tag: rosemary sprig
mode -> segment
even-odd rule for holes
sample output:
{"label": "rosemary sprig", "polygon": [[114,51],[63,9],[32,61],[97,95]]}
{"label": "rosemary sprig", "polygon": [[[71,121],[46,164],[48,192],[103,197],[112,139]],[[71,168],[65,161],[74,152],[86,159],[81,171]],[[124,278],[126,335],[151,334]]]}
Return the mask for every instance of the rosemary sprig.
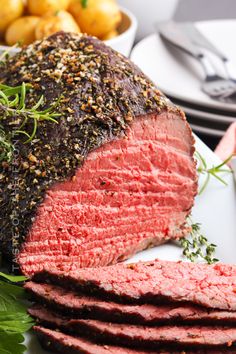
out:
{"label": "rosemary sprig", "polygon": [[180,244],[183,248],[183,256],[184,256],[192,262],[196,262],[199,258],[204,260],[209,264],[213,264],[219,261],[219,260],[214,257],[215,251],[217,246],[215,244],[209,243],[209,242],[206,237],[202,235],[201,230],[201,225],[198,223],[192,223],[191,228],[192,230],[189,237],[188,238],[184,238],[180,240]]}
{"label": "rosemary sprig", "polygon": [[232,173],[232,170],[228,168],[222,168],[230,161],[234,155],[234,154],[231,155],[221,163],[218,165],[210,167],[208,167],[206,162],[202,155],[198,152],[196,152],[195,155],[198,161],[198,164],[197,171],[201,174],[205,176],[205,179],[199,191],[199,195],[203,193],[205,190],[209,182],[211,177],[215,178],[219,181],[226,186],[227,186],[227,182],[222,178],[218,174],[225,173]]}
{"label": "rosemary sprig", "polygon": [[[6,85],[0,84],[0,121],[8,118],[9,116],[14,118],[14,121],[9,123],[13,127],[11,134],[6,134],[1,124],[0,127],[0,161],[5,161],[10,162],[13,154],[13,147],[11,141],[15,135],[23,135],[27,138],[23,143],[28,143],[32,141],[37,133],[38,125],[39,121],[48,121],[58,124],[57,118],[61,115],[54,110],[58,104],[60,99],[50,105],[50,107],[46,109],[42,109],[44,102],[44,96],[41,96],[37,102],[33,107],[27,107],[26,103],[27,99],[27,93],[32,90],[32,86],[28,84],[22,83],[21,85],[14,87]],[[27,131],[30,122],[32,122],[32,131]],[[18,129],[13,128],[21,123]]]}
{"label": "rosemary sprig", "polygon": [[5,132],[2,126],[0,124],[0,162],[4,161],[9,162],[12,160],[13,155],[13,151],[14,149],[10,139]]}
{"label": "rosemary sprig", "polygon": [[[37,103],[31,108],[26,108],[25,103],[26,90],[27,90],[26,86],[23,82],[22,89],[20,97],[20,101],[18,109],[9,108],[10,113],[14,113],[17,115],[23,115],[24,119],[19,129],[15,131],[15,134],[21,134],[26,135],[27,139],[25,143],[31,142],[34,138],[36,134],[38,126],[38,121],[49,121],[58,124],[57,118],[61,114],[53,112],[59,101],[59,100],[54,103],[48,108],[44,110],[38,110],[44,103],[44,98],[45,97],[41,96]],[[30,135],[26,130],[22,130],[26,125],[30,119],[33,121],[33,129]]]}

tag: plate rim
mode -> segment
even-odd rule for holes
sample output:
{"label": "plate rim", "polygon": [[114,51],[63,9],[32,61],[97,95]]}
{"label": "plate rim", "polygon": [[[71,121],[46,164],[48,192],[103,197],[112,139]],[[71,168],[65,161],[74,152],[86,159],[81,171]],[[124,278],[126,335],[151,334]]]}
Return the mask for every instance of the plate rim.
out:
{"label": "plate rim", "polygon": [[[228,112],[236,112],[236,102],[235,104],[227,103],[227,105],[224,105],[220,102],[216,100],[210,100],[207,102],[203,102],[200,100],[194,98],[194,97],[190,100],[186,99],[186,97],[177,94],[173,92],[169,92],[169,90],[165,88],[165,89],[161,87],[161,85],[157,84],[158,88],[162,91],[168,96],[174,97],[179,100],[185,100],[187,103],[192,104],[198,105],[204,108],[209,108],[220,111],[224,110]],[[156,37],[158,33],[153,33],[143,38],[142,40],[135,44],[132,50],[129,58],[135,62],[134,58],[134,54],[137,49],[143,45],[146,41]],[[213,20],[199,21],[194,22],[194,24],[199,25],[204,25],[212,23],[227,23],[231,22],[236,24],[236,20],[234,19],[217,19]]]}
{"label": "plate rim", "polygon": [[[212,113],[207,112],[193,109],[194,108],[187,107],[177,103],[177,105],[181,107],[182,110],[186,113],[196,117],[203,120],[225,124],[229,124],[229,125],[235,122],[236,122],[236,119],[232,117],[223,116]],[[223,121],[222,119],[223,117]]]}

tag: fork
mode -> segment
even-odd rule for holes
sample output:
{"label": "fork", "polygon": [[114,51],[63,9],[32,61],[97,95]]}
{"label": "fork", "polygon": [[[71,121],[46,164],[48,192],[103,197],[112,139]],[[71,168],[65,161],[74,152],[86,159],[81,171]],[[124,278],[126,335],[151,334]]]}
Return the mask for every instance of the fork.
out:
{"label": "fork", "polygon": [[182,23],[178,23],[182,30],[184,30],[190,39],[192,43],[206,49],[220,59],[224,67],[226,75],[229,79],[235,82],[236,82],[236,73],[235,68],[233,68],[232,64],[228,57],[218,48],[210,41],[208,39],[202,32],[198,30],[194,23],[188,22],[184,22]]}
{"label": "fork", "polygon": [[181,50],[195,58],[201,65],[203,69],[205,74],[205,78],[201,86],[202,91],[212,98],[219,99],[227,99],[236,92],[236,83],[229,79],[224,78],[218,75],[214,67],[209,59],[204,52],[197,45],[193,44],[189,38],[182,29],[178,25],[172,21],[168,21],[157,25],[157,28],[162,38]]}
{"label": "fork", "polygon": [[200,49],[197,58],[203,69],[205,73],[205,79],[202,83],[202,91],[209,95],[210,97],[217,98],[221,97],[224,98],[228,98],[235,93],[236,89],[236,83],[234,83],[231,79],[227,79],[220,76],[217,73],[210,61],[205,54],[201,53],[200,54]]}

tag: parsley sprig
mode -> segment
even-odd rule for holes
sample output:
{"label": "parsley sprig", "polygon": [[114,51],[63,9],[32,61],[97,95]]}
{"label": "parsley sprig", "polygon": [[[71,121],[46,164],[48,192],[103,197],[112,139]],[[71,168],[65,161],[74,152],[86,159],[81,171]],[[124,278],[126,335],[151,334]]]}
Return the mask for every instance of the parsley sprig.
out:
{"label": "parsley sprig", "polygon": [[214,256],[216,249],[217,246],[214,244],[209,242],[206,237],[202,234],[201,229],[201,225],[198,223],[192,223],[191,226],[191,231],[189,237],[180,240],[180,244],[183,248],[183,256],[190,260],[191,262],[195,262],[200,259],[205,260],[208,264],[212,264],[217,262],[220,261],[216,258]]}
{"label": "parsley sprig", "polygon": [[0,273],[0,295],[0,354],[22,354],[25,352],[26,348],[23,343],[24,342],[24,338],[23,334],[30,329],[34,324],[33,320],[27,313],[27,307],[25,303],[26,297],[24,289],[20,286],[11,283],[13,282],[16,283],[26,280],[26,278],[21,276],[16,277],[2,273]]}
{"label": "parsley sprig", "polygon": [[220,176],[222,173],[232,173],[232,170],[228,168],[224,168],[230,160],[231,160],[234,155],[234,154],[231,155],[221,163],[215,166],[211,166],[211,167],[207,166],[206,160],[204,158],[199,152],[196,152],[195,155],[198,161],[198,165],[197,169],[198,173],[204,175],[205,178],[203,183],[199,191],[199,195],[203,193],[208,185],[209,182],[211,177],[215,178],[219,181],[226,186],[227,186],[227,182]]}

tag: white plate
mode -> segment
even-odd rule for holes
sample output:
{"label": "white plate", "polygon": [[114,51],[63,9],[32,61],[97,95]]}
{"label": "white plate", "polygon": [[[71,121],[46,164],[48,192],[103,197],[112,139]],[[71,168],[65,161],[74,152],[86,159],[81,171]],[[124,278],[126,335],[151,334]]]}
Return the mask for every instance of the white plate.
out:
{"label": "white plate", "polygon": [[209,136],[217,137],[218,138],[222,138],[224,136],[225,132],[225,131],[217,129],[208,128],[194,123],[195,122],[190,122],[190,125],[192,129],[194,132],[203,134]]}
{"label": "white plate", "polygon": [[[187,102],[196,104],[205,107],[230,111],[234,111],[236,116],[236,104],[226,104],[210,98],[200,90],[200,81],[204,78],[204,74],[202,68],[196,60],[183,53],[179,50],[165,44],[158,34],[154,34],[145,38],[135,46],[131,54],[131,58],[157,85],[165,94]],[[221,49],[231,61],[236,71],[236,46],[233,40],[233,34],[236,33],[236,20],[219,20],[213,21],[200,22],[196,24],[199,30],[201,30],[211,42]],[[217,69],[223,73],[222,65],[219,59],[211,56]]]}
{"label": "white plate", "polygon": [[217,137],[219,138],[223,137],[230,124],[236,122],[235,118],[228,116],[221,116],[216,114],[203,111],[192,108],[187,107],[181,104],[177,103],[185,113],[188,121],[195,132]]}
{"label": "white plate", "polygon": [[[202,195],[197,197],[192,214],[192,218],[194,222],[198,222],[202,224],[202,231],[210,241],[218,245],[216,255],[222,262],[236,263],[236,198],[235,187],[233,177],[230,173],[224,177],[228,184],[227,188],[214,179],[211,179],[206,191]],[[169,260],[177,260],[182,259],[182,249],[174,244],[170,243],[141,252],[130,259],[129,262],[132,262],[150,260],[157,258]],[[217,164],[221,162],[217,156],[198,138],[196,140],[196,148],[206,160],[209,166]],[[26,342],[29,348],[26,354],[45,354],[46,352],[41,349],[35,336],[27,333],[26,338]]]}
{"label": "white plate", "polygon": [[179,104],[178,104],[183,110],[187,115],[189,115],[197,117],[200,119],[214,123],[215,122],[220,124],[221,122],[222,126],[227,126],[230,124],[235,122],[236,120],[236,118],[228,116],[219,115],[217,114],[204,111],[184,106],[185,105]]}
{"label": "white plate", "polygon": [[223,137],[230,124],[222,124],[221,122],[214,120],[208,119],[210,118],[209,116],[207,120],[204,112],[202,115],[195,111],[184,107],[182,107],[186,114],[187,119],[192,128],[195,133],[201,133],[207,135],[214,136],[219,138]]}

